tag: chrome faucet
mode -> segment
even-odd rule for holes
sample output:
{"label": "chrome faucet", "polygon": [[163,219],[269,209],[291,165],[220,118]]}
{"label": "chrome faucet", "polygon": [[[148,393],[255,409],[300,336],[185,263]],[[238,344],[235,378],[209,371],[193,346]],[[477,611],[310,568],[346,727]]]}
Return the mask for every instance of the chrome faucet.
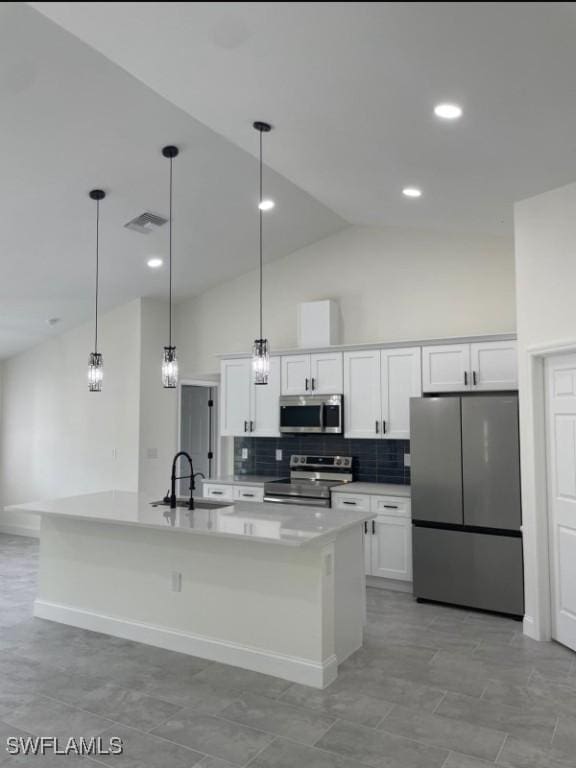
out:
{"label": "chrome faucet", "polygon": [[[165,501],[169,501],[170,509],[175,509],[177,505],[176,486],[176,481],[183,479],[190,479],[190,495],[188,505],[188,510],[194,510],[194,499],[193,495],[195,488],[195,477],[199,477],[205,478],[202,472],[194,473],[192,459],[189,453],[185,451],[180,451],[175,456],[172,463],[170,494],[165,497]],[[180,457],[185,457],[188,461],[190,468],[190,475],[176,476],[176,468],[177,462]]]}

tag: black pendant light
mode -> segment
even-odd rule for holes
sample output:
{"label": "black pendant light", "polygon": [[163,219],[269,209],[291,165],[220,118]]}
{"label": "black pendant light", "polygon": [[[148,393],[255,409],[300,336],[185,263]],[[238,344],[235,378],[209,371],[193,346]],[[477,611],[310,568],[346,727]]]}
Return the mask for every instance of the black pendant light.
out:
{"label": "black pendant light", "polygon": [[179,153],[178,147],[169,144],[162,149],[163,156],[169,159],[170,166],[169,179],[169,335],[168,346],[164,347],[162,363],[162,383],[165,388],[176,388],[178,380],[178,364],[176,352],[176,347],[172,345],[172,281],[173,219],[173,160]]}
{"label": "black pendant light", "polygon": [[105,191],[98,189],[92,189],[89,194],[90,198],[96,201],[96,269],[95,292],[95,331],[94,350],[89,354],[88,377],[88,386],[90,392],[100,392],[102,388],[103,372],[103,361],[102,354],[98,352],[98,313],[99,291],[99,230],[100,208],[100,201],[105,198]]}
{"label": "black pendant light", "polygon": [[259,220],[259,338],[255,339],[253,346],[252,364],[255,385],[263,385],[268,384],[270,365],[270,353],[268,340],[263,337],[263,219],[263,213],[265,209],[263,205],[263,163],[262,140],[263,134],[272,131],[272,126],[268,123],[260,121],[255,121],[252,126],[259,132],[259,202],[258,206]]}

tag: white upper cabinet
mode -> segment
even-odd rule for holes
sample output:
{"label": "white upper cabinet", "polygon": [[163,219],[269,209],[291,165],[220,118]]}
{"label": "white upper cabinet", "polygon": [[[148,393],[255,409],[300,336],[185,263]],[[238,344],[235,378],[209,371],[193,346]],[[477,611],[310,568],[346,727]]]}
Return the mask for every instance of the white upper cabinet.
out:
{"label": "white upper cabinet", "polygon": [[341,394],[343,390],[343,356],[341,352],[282,356],[282,395],[323,394]]}
{"label": "white upper cabinet", "polygon": [[220,435],[225,436],[279,436],[280,357],[270,358],[270,369],[269,384],[256,386],[253,382],[253,372],[250,358],[227,359],[221,362],[221,370]]}
{"label": "white upper cabinet", "polygon": [[240,436],[247,433],[250,419],[251,395],[251,360],[246,358],[224,360],[221,364],[220,409],[220,433],[224,436]]}
{"label": "white upper cabinet", "polygon": [[311,392],[319,394],[342,394],[343,390],[343,354],[340,352],[324,353],[312,354],[310,357],[310,380]]}
{"label": "white upper cabinet", "polygon": [[420,347],[413,348],[382,350],[368,350],[344,353],[344,391],[345,437],[360,438],[409,439],[409,402],[411,397],[416,397],[422,395]]}
{"label": "white upper cabinet", "polygon": [[517,345],[515,341],[475,343],[470,345],[471,353],[472,390],[499,390],[516,389],[518,385],[517,358]]}
{"label": "white upper cabinet", "polygon": [[378,438],[381,432],[382,408],[380,373],[380,350],[344,352],[344,409],[345,437],[352,438]]}
{"label": "white upper cabinet", "polygon": [[422,347],[422,366],[423,392],[438,392],[498,390],[517,389],[517,345],[515,341],[489,341],[467,344],[452,344]]}
{"label": "white upper cabinet", "polygon": [[305,394],[310,392],[310,380],[311,376],[310,365],[310,354],[298,355],[282,356],[281,360],[282,372],[282,384],[281,391],[283,395],[296,395]]}
{"label": "white upper cabinet", "polygon": [[268,385],[259,385],[251,384],[251,392],[252,396],[250,414],[250,433],[254,436],[263,436],[274,437],[280,435],[279,426],[279,404],[281,373],[280,357],[270,357],[270,372]]}
{"label": "white upper cabinet", "polygon": [[421,360],[421,347],[414,348],[381,350],[381,382],[382,404],[382,437],[386,439],[409,439],[410,433],[409,413],[410,409],[410,397],[420,397],[422,393]]}
{"label": "white upper cabinet", "polygon": [[422,379],[424,392],[448,392],[468,390],[471,385],[470,358],[470,344],[449,344],[438,346],[428,346],[422,348]]}

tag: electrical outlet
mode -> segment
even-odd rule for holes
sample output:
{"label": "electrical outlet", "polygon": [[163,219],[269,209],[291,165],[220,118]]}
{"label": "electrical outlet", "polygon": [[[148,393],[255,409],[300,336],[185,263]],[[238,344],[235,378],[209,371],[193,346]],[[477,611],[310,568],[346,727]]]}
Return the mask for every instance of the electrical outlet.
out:
{"label": "electrical outlet", "polygon": [[276,459],[276,461],[282,461],[283,455],[283,450],[281,449],[276,449],[275,453]]}
{"label": "electrical outlet", "polygon": [[242,448],[241,451],[241,456],[242,460],[247,460],[249,455],[248,448]]}
{"label": "electrical outlet", "polygon": [[405,453],[404,456],[404,467],[410,467],[411,465],[411,458],[410,453]]}
{"label": "electrical outlet", "polygon": [[172,592],[182,592],[182,572],[172,572],[171,584],[172,586]]}

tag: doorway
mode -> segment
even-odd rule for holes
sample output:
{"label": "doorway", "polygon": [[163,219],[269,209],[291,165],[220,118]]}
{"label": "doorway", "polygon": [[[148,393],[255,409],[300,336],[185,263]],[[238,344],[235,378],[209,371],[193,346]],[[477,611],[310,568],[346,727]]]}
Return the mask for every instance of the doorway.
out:
{"label": "doorway", "polygon": [[[180,387],[180,419],[179,423],[180,435],[180,450],[188,452],[193,460],[194,472],[200,472],[207,478],[213,477],[217,471],[217,423],[218,419],[217,388],[213,383],[189,383],[183,382]],[[181,493],[186,493],[188,481],[182,481]]]}
{"label": "doorway", "polygon": [[550,559],[552,637],[576,652],[576,354],[562,354],[548,357],[545,364],[546,410],[546,426]]}

